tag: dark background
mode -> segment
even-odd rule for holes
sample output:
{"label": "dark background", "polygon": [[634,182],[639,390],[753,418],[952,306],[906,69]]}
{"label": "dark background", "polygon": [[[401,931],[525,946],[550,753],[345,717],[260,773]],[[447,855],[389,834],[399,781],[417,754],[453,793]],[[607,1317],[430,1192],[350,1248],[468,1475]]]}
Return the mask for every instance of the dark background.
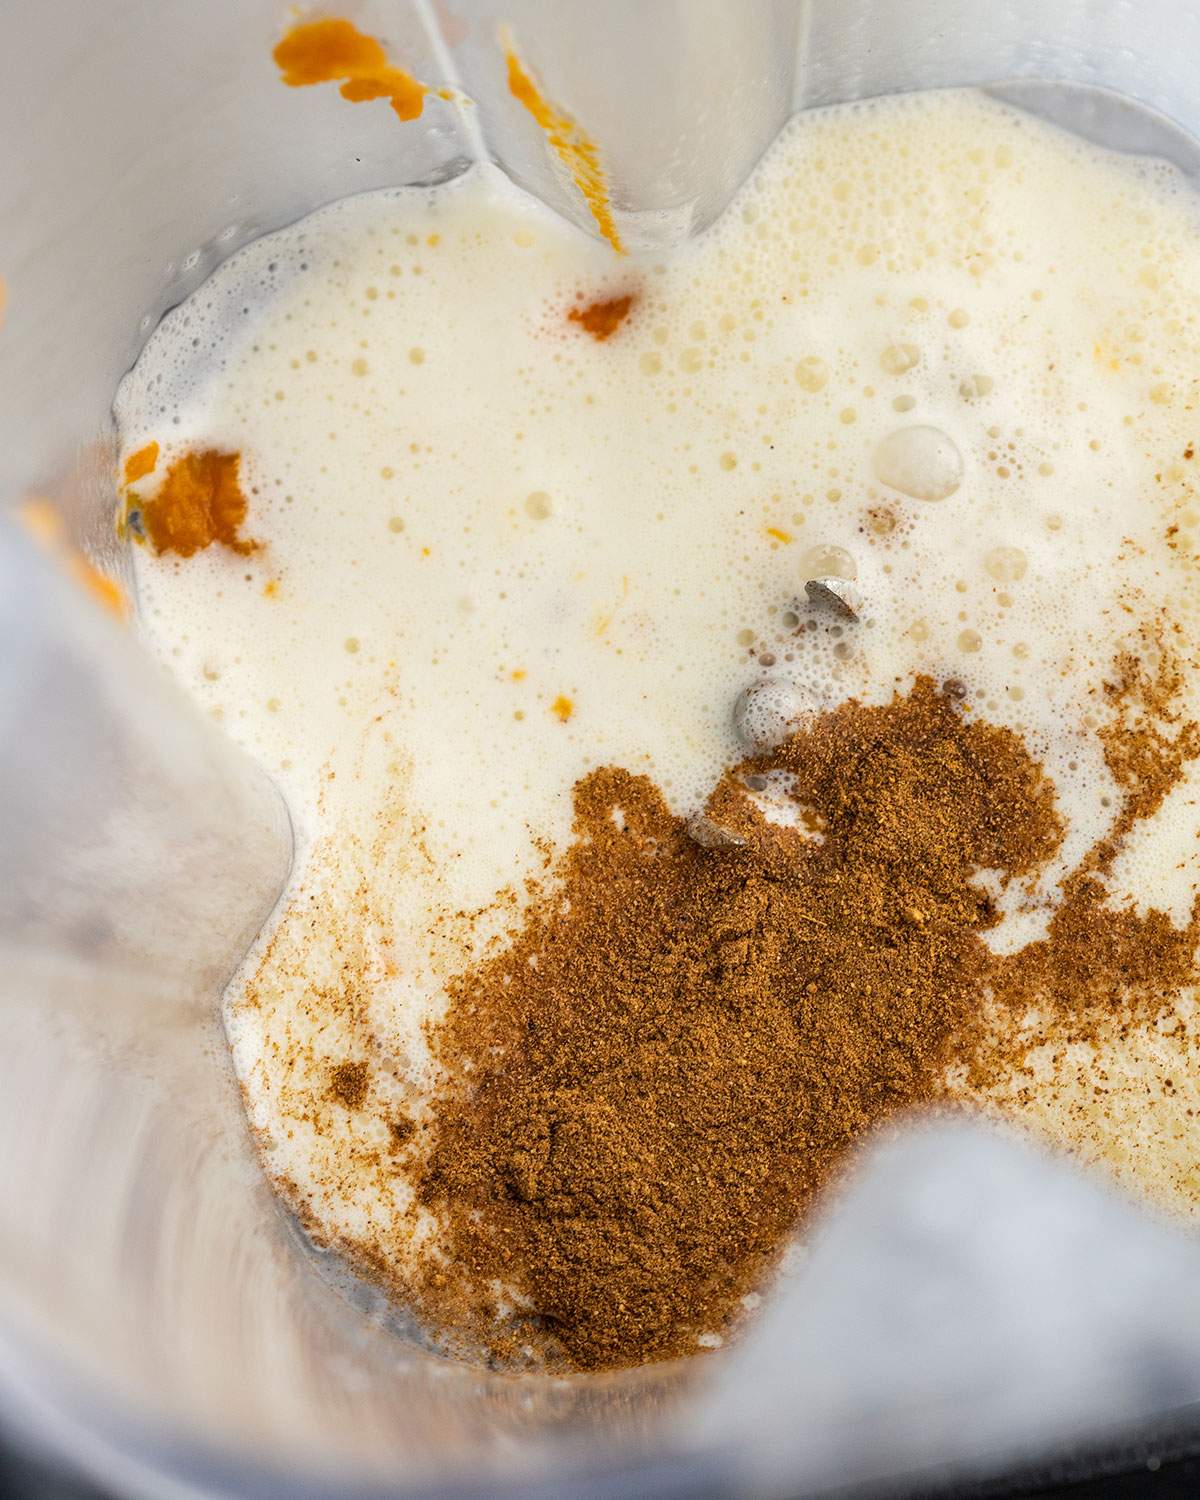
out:
{"label": "dark background", "polygon": [[[1154,1441],[1102,1455],[1091,1453],[1060,1462],[1051,1470],[1025,1474],[974,1487],[907,1491],[903,1500],[1023,1500],[1038,1496],[1059,1497],[1063,1500],[1175,1500],[1196,1500],[1200,1495],[1200,1440],[1194,1439],[1188,1445],[1169,1445]],[[0,1448],[0,1500],[124,1500],[119,1496],[56,1475],[46,1468]],[[1191,1446],[1191,1452],[1177,1451],[1182,1446]]]}

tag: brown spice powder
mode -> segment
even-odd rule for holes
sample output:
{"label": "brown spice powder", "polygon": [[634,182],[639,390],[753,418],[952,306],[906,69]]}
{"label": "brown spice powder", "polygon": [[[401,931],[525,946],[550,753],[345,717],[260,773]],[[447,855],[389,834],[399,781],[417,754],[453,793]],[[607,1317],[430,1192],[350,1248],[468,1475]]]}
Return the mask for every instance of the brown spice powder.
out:
{"label": "brown spice powder", "polygon": [[[576,787],[574,837],[555,889],[534,903],[510,949],[461,977],[434,1043],[447,1072],[419,1182],[420,1200],[443,1216],[448,1261],[431,1268],[417,1294],[428,1318],[504,1358],[532,1346],[537,1358],[589,1371],[695,1352],[699,1334],[725,1332],[772,1268],[786,1237],[857,1141],[895,1112],[940,1098],[948,1063],[989,1066],[978,1052],[984,1001],[1020,1007],[1034,1000],[1079,1014],[1155,997],[1193,977],[1199,920],[1180,932],[1163,914],[1110,910],[1101,876],[1119,841],[1110,837],[1067,883],[1047,939],[1004,959],[982,940],[1000,917],[977,872],[1006,883],[1037,874],[1059,848],[1063,832],[1049,781],[1016,734],[971,718],[956,693],[925,680],[884,708],[848,704],[817,719],[777,750],[724,776],[706,807],[710,820],[736,837],[701,848],[648,780],[614,768],[594,772]],[[1154,808],[1200,746],[1197,725],[1163,730],[1177,683],[1167,668],[1149,677],[1132,657],[1112,685],[1105,751],[1128,800],[1117,830]],[[786,771],[799,826],[768,822],[747,795],[745,777]]]}
{"label": "brown spice powder", "polygon": [[561,890],[534,910],[513,949],[462,980],[437,1041],[443,1063],[471,1085],[445,1097],[421,1194],[449,1217],[453,1258],[476,1288],[494,1277],[517,1286],[575,1364],[588,1369],[692,1351],[698,1333],[724,1328],[742,1296],[760,1282],[789,1227],[852,1143],[878,1118],[930,1095],[950,1038],[965,1030],[974,1002],[971,974],[983,961],[978,935],[995,920],[990,899],[970,883],[977,866],[1025,874],[1051,855],[1061,836],[1049,785],[1013,734],[965,721],[951,700],[926,682],[884,710],[846,705],[752,768],[791,771],[794,795],[825,827],[819,840],[759,818],[734,776],[723,781],[709,807],[724,827],[740,819],[741,847],[700,849],[648,780],[611,769],[592,774],[576,790],[575,842],[566,859]]}
{"label": "brown spice powder", "polygon": [[329,1090],[330,1096],[349,1109],[356,1110],[362,1107],[368,1095],[370,1082],[370,1069],[366,1062],[345,1061],[337,1065],[331,1070]]}

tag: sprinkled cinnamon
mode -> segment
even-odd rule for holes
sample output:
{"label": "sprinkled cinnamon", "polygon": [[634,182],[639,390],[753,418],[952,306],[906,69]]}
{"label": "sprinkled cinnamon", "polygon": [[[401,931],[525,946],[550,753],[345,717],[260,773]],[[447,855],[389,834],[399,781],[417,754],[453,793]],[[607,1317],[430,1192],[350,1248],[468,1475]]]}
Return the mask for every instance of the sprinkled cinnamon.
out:
{"label": "sprinkled cinnamon", "polygon": [[351,1110],[361,1109],[369,1092],[370,1071],[367,1063],[360,1061],[347,1061],[334,1066],[330,1076],[330,1095]]}

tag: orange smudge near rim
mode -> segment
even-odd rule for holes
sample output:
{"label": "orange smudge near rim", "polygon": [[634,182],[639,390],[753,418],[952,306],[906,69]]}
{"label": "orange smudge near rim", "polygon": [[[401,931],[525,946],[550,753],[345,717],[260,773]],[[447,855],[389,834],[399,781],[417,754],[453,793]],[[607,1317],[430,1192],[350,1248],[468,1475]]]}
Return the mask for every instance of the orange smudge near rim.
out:
{"label": "orange smudge near rim", "polygon": [[126,457],[123,470],[124,483],[128,485],[136,482],[154,471],[159,457],[159,444],[153,440]]}
{"label": "orange smudge near rim", "polygon": [[63,517],[57,507],[47,499],[34,497],[17,507],[17,514],[28,534],[48,553],[59,558],[72,578],[106,609],[121,620],[128,614],[128,600],[121,586],[97,568],[66,539]]}
{"label": "orange smudge near rim", "polygon": [[[302,87],[338,81],[342,97],[354,103],[386,98],[401,121],[414,120],[422,115],[425,98],[432,90],[404,70],[391,64],[380,41],[359,31],[348,19],[329,18],[298,24],[286,32],[273,51],[273,59],[280,70],[283,82],[290,87]],[[449,90],[436,90],[438,97],[453,98]]]}
{"label": "orange smudge near rim", "polygon": [[118,583],[96,568],[81,555],[75,553],[69,558],[68,565],[71,574],[106,610],[123,620],[129,612],[128,601],[124,591]]}
{"label": "orange smudge near rim", "polygon": [[559,694],[550,706],[550,710],[561,722],[566,723],[571,717],[574,711],[574,703],[569,697]]}
{"label": "orange smudge near rim", "polygon": [[616,298],[595,301],[582,307],[573,307],[568,314],[569,321],[579,325],[597,341],[605,341],[615,332],[629,314],[635,299],[632,293]]}
{"label": "orange smudge near rim", "polygon": [[503,43],[509,92],[531,115],[545,136],[549,145],[566,168],[586,203],[601,235],[619,255],[626,253],[614,220],[608,190],[607,176],[601,162],[598,146],[570,115],[545,97],[521,61],[511,41]]}
{"label": "orange smudge near rim", "polygon": [[49,500],[33,496],[17,506],[17,514],[27,533],[43,547],[50,548],[63,540],[64,527],[61,513]]}
{"label": "orange smudge near rim", "polygon": [[780,542],[786,544],[792,543],[793,538],[792,534],[780,528],[773,526],[767,526],[765,529],[767,535]]}

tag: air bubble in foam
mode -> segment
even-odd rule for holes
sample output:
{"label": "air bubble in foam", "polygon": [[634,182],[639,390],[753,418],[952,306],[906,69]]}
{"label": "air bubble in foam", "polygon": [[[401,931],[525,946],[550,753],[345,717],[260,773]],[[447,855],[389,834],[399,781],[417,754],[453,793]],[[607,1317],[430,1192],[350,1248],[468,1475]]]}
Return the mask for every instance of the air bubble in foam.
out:
{"label": "air bubble in foam", "polygon": [[893,430],[877,444],[873,457],[874,473],[881,483],[911,498],[927,501],[946,500],[960,488],[963,476],[963,455],[952,437],[938,428],[922,423]]}
{"label": "air bubble in foam", "polygon": [[813,393],[823,390],[828,383],[829,373],[827,363],[818,356],[810,355],[800,360],[795,367],[795,379],[804,391]]}
{"label": "air bubble in foam", "polygon": [[827,576],[852,581],[858,577],[858,565],[852,553],[843,547],[831,544],[821,544],[806,550],[801,559],[801,573],[806,578],[818,578]]}
{"label": "air bubble in foam", "polygon": [[997,546],[988,551],[984,559],[984,567],[989,576],[997,582],[1006,583],[1020,581],[1025,575],[1028,568],[1028,556],[1024,550],[1010,546]]}
{"label": "air bubble in foam", "polygon": [[748,685],[739,695],[733,707],[733,720],[738,739],[748,753],[759,754],[777,747],[794,732],[803,714],[813,709],[815,701],[796,678],[774,675]]}

